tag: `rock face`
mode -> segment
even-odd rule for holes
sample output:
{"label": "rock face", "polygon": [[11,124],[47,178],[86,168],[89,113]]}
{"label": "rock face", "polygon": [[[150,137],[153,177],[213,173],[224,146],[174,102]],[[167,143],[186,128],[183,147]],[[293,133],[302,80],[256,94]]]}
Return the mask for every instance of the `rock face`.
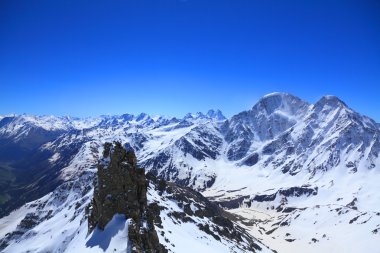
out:
{"label": "rock face", "polygon": [[152,208],[147,206],[147,189],[148,183],[145,177],[145,170],[137,167],[137,162],[135,154],[131,151],[126,151],[118,141],[114,143],[106,143],[104,147],[103,157],[100,161],[98,168],[97,177],[94,183],[94,197],[88,209],[88,224],[90,233],[97,225],[99,229],[104,229],[107,224],[115,214],[124,214],[129,221],[128,233],[129,243],[129,249],[133,252],[167,252],[163,246],[159,243],[158,237],[153,224],[154,220]]}

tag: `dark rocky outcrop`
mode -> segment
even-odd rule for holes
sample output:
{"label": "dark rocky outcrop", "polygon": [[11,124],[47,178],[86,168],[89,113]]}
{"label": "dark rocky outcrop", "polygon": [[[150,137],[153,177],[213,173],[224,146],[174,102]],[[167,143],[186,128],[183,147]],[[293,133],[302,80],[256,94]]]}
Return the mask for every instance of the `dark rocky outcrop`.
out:
{"label": "dark rocky outcrop", "polygon": [[116,214],[124,214],[129,221],[128,235],[130,252],[155,252],[159,253],[163,252],[167,252],[163,245],[160,244],[158,238],[154,225],[154,216],[157,215],[157,209],[152,206],[147,206],[147,189],[148,183],[145,177],[145,170],[137,167],[137,160],[135,154],[131,151],[126,151],[118,141],[114,143],[106,143],[104,147],[103,157],[100,161],[98,166],[97,179],[95,180],[94,197],[88,209],[88,217],[89,231],[91,232],[96,226],[100,229],[104,229],[106,225],[112,218]]}
{"label": "dark rocky outcrop", "polygon": [[235,198],[227,200],[225,200],[217,202],[221,207],[228,209],[233,209],[238,208],[244,203],[250,206],[251,204],[249,200],[250,196],[248,195],[244,196],[242,196]]}
{"label": "dark rocky outcrop", "polygon": [[258,153],[253,153],[252,155],[248,156],[249,157],[245,159],[243,163],[243,165],[252,166],[256,164],[257,164],[258,160],[259,160],[259,156]]}
{"label": "dark rocky outcrop", "polygon": [[304,195],[308,196],[313,195],[317,195],[318,193],[318,187],[313,188],[305,186],[300,186],[302,187],[293,187],[281,189],[279,190],[275,193],[267,195],[255,195],[252,199],[252,201],[261,202],[267,202],[276,200],[277,194],[284,197],[299,197]]}

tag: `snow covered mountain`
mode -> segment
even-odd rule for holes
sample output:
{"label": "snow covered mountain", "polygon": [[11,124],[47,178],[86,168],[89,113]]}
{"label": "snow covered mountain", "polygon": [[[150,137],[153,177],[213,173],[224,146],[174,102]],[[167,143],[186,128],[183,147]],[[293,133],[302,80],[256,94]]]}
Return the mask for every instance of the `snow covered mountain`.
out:
{"label": "snow covered mountain", "polygon": [[[141,234],[140,239],[152,236],[146,230],[151,222],[157,232],[159,242],[165,247],[166,251],[148,249],[144,252],[191,252],[196,251],[205,252],[274,252],[227,218],[228,214],[215,204],[210,202],[196,191],[157,179],[151,174],[147,174],[147,189],[141,193],[146,202],[140,209],[149,210],[149,214],[140,215],[145,220],[136,232],[133,227],[132,213],[136,212],[130,205],[134,203],[141,204],[135,200],[131,194],[132,189],[136,187],[138,180],[134,180],[127,186],[115,185],[113,181],[107,182],[102,178],[97,179],[95,194],[92,185],[95,174],[94,168],[89,167],[75,178],[60,185],[57,189],[45,196],[35,201],[28,203],[1,220],[0,231],[0,252],[143,252],[133,243],[132,232]],[[98,175],[109,173],[108,177],[118,180],[122,177],[119,173],[119,169],[111,167],[127,166],[127,172],[122,175],[130,178],[129,173],[138,173],[131,163],[122,159],[122,148],[115,145],[104,160],[104,146],[92,146],[93,158],[101,160],[100,171]],[[94,203],[101,204],[103,214],[98,217],[104,218],[106,212],[111,212],[112,219],[100,228],[90,229],[90,220],[88,210],[101,210],[95,207]],[[114,208],[105,210],[111,203],[111,198],[116,198],[123,195],[128,202],[123,205],[116,201],[112,203],[120,208],[130,210],[130,217],[125,217],[120,210]],[[106,187],[104,204],[97,198],[90,203],[93,196]],[[117,189],[122,189],[128,187],[127,191],[118,192]],[[145,185],[145,179],[139,183]],[[121,180],[121,184],[126,183]]]}
{"label": "snow covered mountain", "polygon": [[[5,117],[0,120],[0,164],[1,214],[5,215],[17,207],[22,207],[0,220],[2,234],[15,232],[26,214],[32,212],[36,202],[51,201],[52,194],[71,196],[75,202],[82,198],[67,191],[57,192],[61,188],[95,172],[99,151],[105,142],[119,141],[135,151],[141,167],[158,177],[199,191],[210,200],[224,208],[234,220],[262,242],[278,252],[377,252],[377,244],[380,234],[380,193],[378,185],[380,178],[380,150],[380,125],[369,118],[354,111],[335,96],[325,96],[314,104],[310,104],[290,94],[282,93],[272,93],[262,98],[250,109],[227,119],[218,111],[190,114],[181,119],[165,117],[154,117],[144,114],[136,115],[106,116],[87,120],[53,117],[17,116]],[[42,233],[33,226],[28,233]],[[49,208],[45,205],[39,209],[48,214]],[[88,189],[88,198],[93,193]],[[82,184],[89,185],[85,179]]]}

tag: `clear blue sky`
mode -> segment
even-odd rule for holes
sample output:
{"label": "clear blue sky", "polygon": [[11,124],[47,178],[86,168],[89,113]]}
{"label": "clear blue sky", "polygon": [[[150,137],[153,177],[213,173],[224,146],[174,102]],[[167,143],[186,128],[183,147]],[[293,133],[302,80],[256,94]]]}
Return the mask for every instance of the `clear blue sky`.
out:
{"label": "clear blue sky", "polygon": [[186,112],[205,111],[211,108],[219,108],[228,116],[249,108],[263,95],[275,91],[289,92],[313,103],[325,94],[335,94],[356,110],[380,122],[380,2],[375,0],[340,1],[332,0],[277,1],[269,0],[160,0],[86,1],[56,0],[36,1],[2,0],[0,6],[0,114],[17,113],[86,116],[143,112],[176,116],[183,116]]}

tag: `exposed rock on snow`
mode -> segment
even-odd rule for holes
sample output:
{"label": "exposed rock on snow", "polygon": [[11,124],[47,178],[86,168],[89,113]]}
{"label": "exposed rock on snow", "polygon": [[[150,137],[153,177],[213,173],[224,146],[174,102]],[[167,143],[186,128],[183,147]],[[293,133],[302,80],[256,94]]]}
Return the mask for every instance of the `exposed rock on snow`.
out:
{"label": "exposed rock on snow", "polygon": [[89,219],[88,217],[89,232],[91,232],[97,227],[103,231],[107,225],[117,214],[122,215],[129,221],[128,228],[128,244],[129,252],[155,252],[159,253],[168,251],[159,242],[158,237],[153,222],[154,218],[153,213],[147,202],[147,189],[148,183],[145,177],[145,170],[137,167],[137,161],[134,153],[130,151],[126,151],[119,142],[112,143],[106,143],[103,153],[103,160],[109,161],[105,165],[102,161],[98,167],[97,177],[95,181],[94,192],[94,196],[91,204],[89,207]]}

